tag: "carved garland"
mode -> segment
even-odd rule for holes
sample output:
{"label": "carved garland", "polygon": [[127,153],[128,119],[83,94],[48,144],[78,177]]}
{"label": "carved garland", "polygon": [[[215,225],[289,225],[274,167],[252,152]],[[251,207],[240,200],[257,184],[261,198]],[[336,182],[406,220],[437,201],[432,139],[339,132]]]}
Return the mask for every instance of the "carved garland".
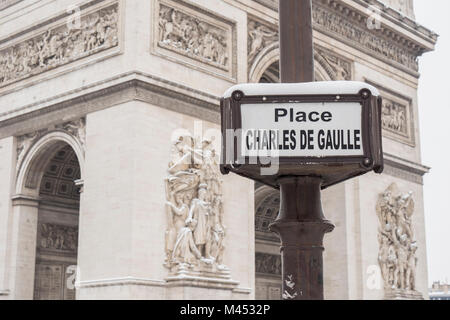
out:
{"label": "carved garland", "polygon": [[93,13],[91,13],[82,17],[78,26],[75,21],[72,26],[68,23],[61,26],[50,29],[32,38],[9,47],[0,50],[0,87],[6,86],[12,83],[49,70],[104,50],[117,46],[119,42],[118,35],[118,3],[116,3]]}

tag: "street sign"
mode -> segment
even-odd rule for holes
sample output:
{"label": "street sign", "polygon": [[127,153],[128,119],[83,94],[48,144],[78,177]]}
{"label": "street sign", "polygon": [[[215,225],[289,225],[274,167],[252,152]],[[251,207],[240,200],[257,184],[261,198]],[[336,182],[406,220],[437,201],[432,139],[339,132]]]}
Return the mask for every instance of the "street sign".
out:
{"label": "street sign", "polygon": [[[323,179],[322,189],[372,170],[380,174],[383,169],[383,162],[381,136],[381,99],[376,88],[363,82],[343,81],[323,82],[270,84],[248,84],[236,85],[228,90],[221,101],[222,131],[223,143],[221,169],[224,174],[232,172],[278,188],[278,176],[316,176]],[[275,171],[266,170],[264,174],[261,168],[277,167]]]}

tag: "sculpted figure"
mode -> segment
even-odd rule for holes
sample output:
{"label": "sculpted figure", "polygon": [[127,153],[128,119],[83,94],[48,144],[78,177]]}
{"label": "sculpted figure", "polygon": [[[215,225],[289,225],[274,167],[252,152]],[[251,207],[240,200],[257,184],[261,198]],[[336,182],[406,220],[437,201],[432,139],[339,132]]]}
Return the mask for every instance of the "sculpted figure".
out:
{"label": "sculpted figure", "polygon": [[408,261],[407,271],[406,275],[407,289],[414,291],[415,289],[416,265],[417,267],[417,258],[415,254],[417,249],[417,247],[416,243],[412,243],[410,247]]}
{"label": "sculpted figure", "polygon": [[377,205],[377,211],[380,222],[379,243],[380,243],[379,262],[386,288],[393,290],[406,292],[415,290],[415,271],[417,260],[415,253],[417,249],[412,228],[412,216],[414,208],[414,203],[411,192],[402,194],[394,183],[385,192],[380,195]]}
{"label": "sculpted figure", "polygon": [[[169,260],[173,252],[177,236],[180,230],[185,226],[185,222],[188,217],[189,211],[189,207],[190,199],[188,193],[181,193],[181,192],[174,194],[167,190],[169,197],[169,201],[166,202],[166,209],[168,224],[168,228],[166,231],[166,252]],[[168,189],[170,184],[166,180],[166,188]],[[168,260],[166,263],[170,263]]]}
{"label": "sculpted figure", "polygon": [[197,226],[194,231],[194,235],[195,243],[204,257],[209,257],[211,252],[206,252],[206,246],[210,230],[208,221],[210,213],[210,203],[206,201],[207,192],[206,185],[200,185],[198,192],[198,199],[193,199],[189,214],[189,219],[193,219],[197,221]]}
{"label": "sculpted figure", "polygon": [[168,225],[166,232],[166,265],[172,272],[186,266],[190,268],[196,267],[215,266],[216,270],[227,270],[222,264],[225,230],[222,224],[223,209],[220,182],[218,178],[218,166],[214,158],[215,153],[209,140],[203,140],[200,147],[191,136],[184,136],[178,138],[174,143],[172,150],[172,157],[169,163],[168,176],[166,180],[166,210]]}
{"label": "sculpted figure", "polygon": [[172,256],[174,262],[176,263],[195,264],[197,260],[203,258],[200,252],[196,246],[194,241],[193,232],[196,229],[197,223],[195,220],[187,220],[186,227],[183,227],[178,233]]}
{"label": "sculpted figure", "polygon": [[253,21],[249,22],[249,32],[248,32],[250,39],[250,46],[248,52],[248,57],[249,61],[253,61],[253,60],[259,53],[261,49],[268,45],[268,42],[277,40],[277,32],[271,30],[267,27],[259,24]]}

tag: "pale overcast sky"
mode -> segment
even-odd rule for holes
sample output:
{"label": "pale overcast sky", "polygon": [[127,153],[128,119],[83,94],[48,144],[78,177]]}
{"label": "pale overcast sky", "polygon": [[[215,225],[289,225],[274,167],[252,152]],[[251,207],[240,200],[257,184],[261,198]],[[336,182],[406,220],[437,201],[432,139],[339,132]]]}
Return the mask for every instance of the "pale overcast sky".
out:
{"label": "pale overcast sky", "polygon": [[440,35],[435,52],[425,54],[419,59],[421,76],[419,88],[419,114],[421,134],[422,152],[422,163],[433,168],[425,178],[425,208],[429,277],[429,282],[450,280],[450,185],[450,98],[446,97],[450,92],[450,0],[414,0],[416,17],[417,22],[434,31]]}

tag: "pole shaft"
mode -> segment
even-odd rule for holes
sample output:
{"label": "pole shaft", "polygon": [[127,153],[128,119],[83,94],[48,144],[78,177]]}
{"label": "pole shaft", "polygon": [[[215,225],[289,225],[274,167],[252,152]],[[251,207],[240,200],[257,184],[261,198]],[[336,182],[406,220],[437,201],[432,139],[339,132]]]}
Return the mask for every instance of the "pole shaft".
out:
{"label": "pole shaft", "polygon": [[323,300],[324,296],[323,289],[323,240],[325,233],[330,232],[334,229],[333,225],[325,219],[322,210],[320,188],[321,190],[322,179],[318,177],[287,177],[279,180],[281,196],[280,211],[276,221],[269,228],[280,236],[281,242],[282,274],[283,281],[282,286],[283,300]]}
{"label": "pole shaft", "polygon": [[[320,192],[322,181],[321,177],[287,177],[279,179],[280,191],[280,212],[275,222],[269,228],[279,234],[281,241],[282,277],[282,295],[284,300],[324,300],[323,279],[323,240],[325,233],[333,231],[334,227],[323,215]],[[282,83],[314,82],[314,53],[312,29],[312,0],[279,0],[280,78]]]}
{"label": "pole shaft", "polygon": [[280,66],[281,82],[285,83],[310,82],[314,82],[314,55],[312,29],[312,0],[279,0],[279,20],[280,54]]}

